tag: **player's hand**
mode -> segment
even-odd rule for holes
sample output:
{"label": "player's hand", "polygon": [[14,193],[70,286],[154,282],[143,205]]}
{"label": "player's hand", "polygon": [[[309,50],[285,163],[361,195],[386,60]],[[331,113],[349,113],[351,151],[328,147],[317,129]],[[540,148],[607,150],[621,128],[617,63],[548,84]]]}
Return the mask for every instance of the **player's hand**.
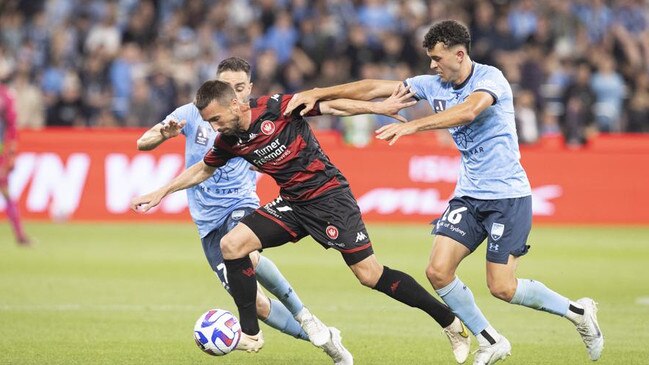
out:
{"label": "player's hand", "polygon": [[166,139],[172,138],[177,136],[181,133],[182,129],[186,124],[186,120],[182,120],[179,122],[173,119],[169,119],[163,123],[162,127],[160,130],[161,135]]}
{"label": "player's hand", "polygon": [[162,199],[165,195],[158,191],[154,191],[154,192],[143,195],[132,199],[130,206],[133,211],[143,213],[147,212],[159,204]]}
{"label": "player's hand", "polygon": [[418,101],[414,100],[414,92],[410,91],[410,87],[399,83],[391,95],[386,99],[380,102],[376,102],[374,106],[376,114],[381,114],[395,119],[403,123],[407,122],[406,118],[397,113],[402,109],[415,105]]}
{"label": "player's hand", "polygon": [[388,141],[390,145],[394,145],[401,136],[413,134],[417,131],[417,127],[413,123],[407,122],[409,123],[395,123],[387,125],[382,127],[376,131],[376,138]]}
{"label": "player's hand", "polygon": [[303,105],[304,105],[304,109],[300,110],[300,115],[303,116],[313,109],[318,99],[312,95],[307,91],[303,92],[294,94],[287,106],[284,112],[284,115],[288,115],[292,113],[296,109]]}

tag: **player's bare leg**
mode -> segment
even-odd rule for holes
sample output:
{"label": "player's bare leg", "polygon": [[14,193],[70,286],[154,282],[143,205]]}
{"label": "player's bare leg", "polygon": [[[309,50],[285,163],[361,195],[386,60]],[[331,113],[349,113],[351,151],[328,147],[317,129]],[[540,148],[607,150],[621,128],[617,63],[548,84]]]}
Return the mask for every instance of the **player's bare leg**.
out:
{"label": "player's bare leg", "polygon": [[470,339],[461,323],[446,305],[439,302],[410,276],[400,271],[381,265],[377,260],[374,254],[357,263],[349,266],[361,284],[379,291],[409,306],[421,309],[430,315],[443,328],[446,335],[452,334],[453,338],[449,337],[454,348],[454,354],[458,362],[463,363],[468,356],[470,345]]}

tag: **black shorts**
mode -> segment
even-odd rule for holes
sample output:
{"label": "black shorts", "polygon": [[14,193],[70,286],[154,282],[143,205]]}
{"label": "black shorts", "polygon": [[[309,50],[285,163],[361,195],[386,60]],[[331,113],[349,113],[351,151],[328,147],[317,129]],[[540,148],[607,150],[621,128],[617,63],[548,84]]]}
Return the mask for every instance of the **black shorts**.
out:
{"label": "black shorts", "polygon": [[290,241],[295,242],[308,235],[312,236],[316,241],[326,249],[333,248],[340,251],[347,265],[354,265],[373,254],[372,246],[357,203],[350,190],[346,189],[340,192],[336,192],[305,202],[292,202],[286,201],[279,197],[273,201],[259,208],[251,214],[243,218],[241,222],[250,228],[260,240],[263,248],[273,247],[282,245]]}

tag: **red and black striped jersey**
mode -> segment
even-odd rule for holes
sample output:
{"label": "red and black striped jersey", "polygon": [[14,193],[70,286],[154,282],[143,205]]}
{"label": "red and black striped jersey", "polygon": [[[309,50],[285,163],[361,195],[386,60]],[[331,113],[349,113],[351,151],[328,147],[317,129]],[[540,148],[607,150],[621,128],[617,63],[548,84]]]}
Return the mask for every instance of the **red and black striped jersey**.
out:
{"label": "red and black striped jersey", "polygon": [[[220,134],[216,139],[213,148],[204,156],[204,161],[208,166],[218,167],[223,166],[230,158],[241,157],[274,179],[280,188],[280,195],[285,199],[291,201],[303,201],[312,199],[337,189],[348,188],[349,184],[346,179],[323,151],[305,119],[299,115],[299,109],[290,115],[284,117],[283,113],[292,95],[276,94],[272,96],[264,96],[250,102],[251,112],[251,125],[246,132],[228,136]],[[320,115],[318,103],[306,116]]]}

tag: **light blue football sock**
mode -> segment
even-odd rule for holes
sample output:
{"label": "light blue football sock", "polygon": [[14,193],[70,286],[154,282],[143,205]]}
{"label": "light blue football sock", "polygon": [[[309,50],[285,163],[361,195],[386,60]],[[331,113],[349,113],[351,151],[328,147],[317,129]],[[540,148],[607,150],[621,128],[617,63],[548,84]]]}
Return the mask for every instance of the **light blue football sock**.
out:
{"label": "light blue football sock", "polygon": [[489,323],[476,305],[474,297],[470,289],[457,277],[450,284],[436,291],[453,312],[466,326],[476,336],[490,326]]}
{"label": "light blue football sock", "polygon": [[257,281],[266,289],[272,293],[276,298],[280,300],[293,316],[295,316],[301,311],[304,306],[298,296],[273,262],[269,259],[261,255],[256,270]]}
{"label": "light blue football sock", "polygon": [[302,329],[300,325],[285,306],[277,300],[271,299],[269,316],[263,322],[272,327],[284,333],[303,340],[308,340],[308,336]]}
{"label": "light blue football sock", "polygon": [[518,283],[515,294],[510,302],[512,304],[516,304],[543,311],[562,316],[566,316],[570,304],[570,300],[549,289],[542,283],[534,280],[526,279],[518,279]]}

